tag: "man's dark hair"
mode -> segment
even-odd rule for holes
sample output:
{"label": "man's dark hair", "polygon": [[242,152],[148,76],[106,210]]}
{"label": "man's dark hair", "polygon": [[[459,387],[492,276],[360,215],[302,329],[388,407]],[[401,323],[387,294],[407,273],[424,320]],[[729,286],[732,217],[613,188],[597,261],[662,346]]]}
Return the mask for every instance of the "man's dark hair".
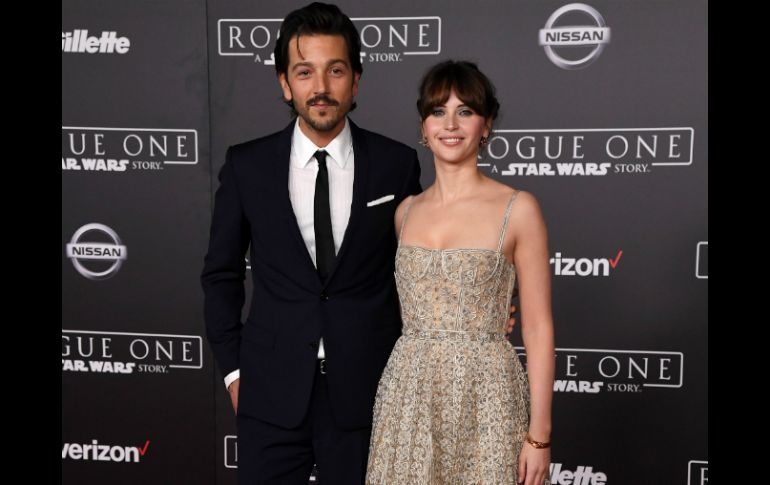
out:
{"label": "man's dark hair", "polygon": [[303,35],[339,35],[344,38],[347,46],[350,65],[355,73],[361,74],[363,70],[360,54],[361,46],[358,32],[349,17],[343,13],[336,5],[314,2],[302,8],[295,10],[288,14],[281,25],[279,35],[274,50],[275,67],[277,75],[286,74],[288,69],[289,55],[288,48],[290,40],[295,36],[299,37]]}

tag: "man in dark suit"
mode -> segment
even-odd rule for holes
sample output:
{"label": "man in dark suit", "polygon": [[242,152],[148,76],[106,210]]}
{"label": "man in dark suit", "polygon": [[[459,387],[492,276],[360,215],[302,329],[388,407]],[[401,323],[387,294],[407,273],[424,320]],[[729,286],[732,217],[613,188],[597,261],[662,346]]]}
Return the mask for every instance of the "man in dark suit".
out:
{"label": "man in dark suit", "polygon": [[[375,392],[382,371],[401,329],[399,306],[393,274],[396,244],[393,213],[404,197],[420,192],[420,169],[415,150],[400,143],[357,127],[346,115],[353,109],[362,70],[359,35],[350,19],[335,6],[313,3],[286,16],[275,49],[275,66],[284,97],[298,115],[283,131],[229,148],[219,178],[208,251],[202,276],[207,335],[238,416],[239,483],[306,484],[314,462],[317,466],[319,482],[336,485],[359,484],[364,481]],[[244,256],[249,246],[253,287],[249,317],[241,324],[245,273]]]}

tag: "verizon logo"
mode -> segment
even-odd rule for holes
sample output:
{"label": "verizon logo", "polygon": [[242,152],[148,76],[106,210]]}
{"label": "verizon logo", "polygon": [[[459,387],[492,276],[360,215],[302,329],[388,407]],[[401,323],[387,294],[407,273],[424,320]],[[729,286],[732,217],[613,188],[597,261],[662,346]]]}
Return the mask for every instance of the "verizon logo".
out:
{"label": "verizon logo", "polygon": [[80,461],[132,462],[137,463],[145,456],[149,449],[150,441],[149,439],[141,446],[132,446],[110,445],[99,444],[95,438],[91,443],[86,444],[74,443],[63,443],[62,450],[62,459],[68,459]]}
{"label": "verizon logo", "polygon": [[611,272],[616,270],[623,254],[622,248],[614,256],[601,258],[575,257],[564,257],[561,252],[557,252],[554,257],[550,259],[550,264],[553,265],[555,276],[571,276],[590,277],[599,276],[603,277],[610,276]]}

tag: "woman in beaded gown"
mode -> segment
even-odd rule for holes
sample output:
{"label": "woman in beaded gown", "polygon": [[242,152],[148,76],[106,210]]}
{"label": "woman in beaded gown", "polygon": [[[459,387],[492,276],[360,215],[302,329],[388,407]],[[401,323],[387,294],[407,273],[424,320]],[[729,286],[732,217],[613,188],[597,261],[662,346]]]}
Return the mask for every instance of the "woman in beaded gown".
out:
{"label": "woman in beaded gown", "polygon": [[[550,305],[550,272],[546,229],[537,201],[530,193],[514,190],[481,174],[477,166],[478,151],[487,143],[499,106],[490,81],[472,63],[448,61],[435,65],[422,79],[418,107],[422,120],[422,144],[432,149],[437,181],[420,195],[405,199],[395,212],[398,241],[395,270],[404,328],[380,380],[376,399],[366,483],[371,485],[474,484],[499,485],[521,483],[532,485],[546,484],[550,459],[551,406],[554,366],[553,326]],[[519,280],[522,335],[527,356],[527,373],[504,333],[516,276]]]}

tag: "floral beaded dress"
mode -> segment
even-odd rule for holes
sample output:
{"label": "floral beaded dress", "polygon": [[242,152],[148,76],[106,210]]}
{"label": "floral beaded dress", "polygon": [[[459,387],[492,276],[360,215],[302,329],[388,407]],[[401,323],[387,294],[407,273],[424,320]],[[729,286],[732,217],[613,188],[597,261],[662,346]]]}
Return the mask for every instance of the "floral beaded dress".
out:
{"label": "floral beaded dress", "polygon": [[[502,254],[502,245],[512,205],[517,194],[516,190],[508,203],[500,231],[497,249],[432,249],[401,244],[400,237],[396,258],[395,275],[401,306],[403,329],[380,380],[376,398],[366,482],[371,485],[432,484],[514,484],[522,442],[529,425],[529,391],[526,375],[514,349],[504,336],[515,279],[515,268]],[[404,213],[400,235],[405,227],[410,205]]]}

